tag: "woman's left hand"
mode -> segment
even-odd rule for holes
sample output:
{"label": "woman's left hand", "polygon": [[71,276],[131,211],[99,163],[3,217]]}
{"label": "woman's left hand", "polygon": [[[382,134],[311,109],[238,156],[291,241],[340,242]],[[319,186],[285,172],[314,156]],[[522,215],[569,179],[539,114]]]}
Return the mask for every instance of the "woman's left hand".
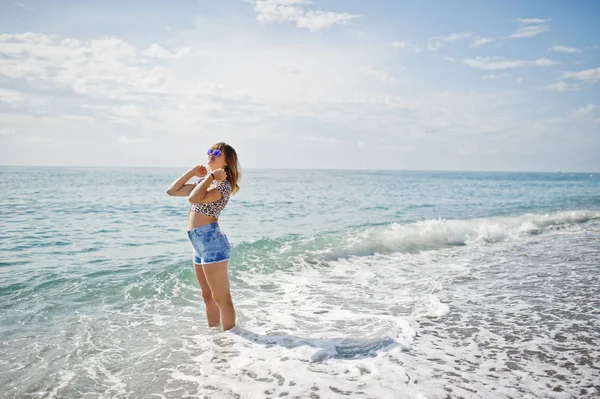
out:
{"label": "woman's left hand", "polygon": [[227,177],[227,175],[224,169],[220,168],[213,171],[212,172],[212,173],[217,181],[221,181],[226,179]]}
{"label": "woman's left hand", "polygon": [[199,165],[194,168],[194,172],[195,176],[200,177],[205,177],[207,174],[207,170],[205,166],[203,165]]}

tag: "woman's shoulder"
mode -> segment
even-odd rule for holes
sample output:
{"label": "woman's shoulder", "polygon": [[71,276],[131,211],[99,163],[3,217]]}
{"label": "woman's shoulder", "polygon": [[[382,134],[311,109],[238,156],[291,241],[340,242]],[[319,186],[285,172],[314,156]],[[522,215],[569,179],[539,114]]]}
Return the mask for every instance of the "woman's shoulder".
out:
{"label": "woman's shoulder", "polygon": [[232,189],[231,183],[226,179],[225,180],[219,181],[214,181],[213,183],[215,188],[217,188],[224,195],[228,195],[231,193]]}

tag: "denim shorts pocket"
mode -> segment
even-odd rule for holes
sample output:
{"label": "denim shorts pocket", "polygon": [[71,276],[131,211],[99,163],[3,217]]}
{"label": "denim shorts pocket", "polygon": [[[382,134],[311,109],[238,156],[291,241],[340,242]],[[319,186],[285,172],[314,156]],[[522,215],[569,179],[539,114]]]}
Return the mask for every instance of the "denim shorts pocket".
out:
{"label": "denim shorts pocket", "polygon": [[231,247],[228,238],[226,234],[222,233],[222,238],[221,236],[222,243],[227,249],[231,249]]}

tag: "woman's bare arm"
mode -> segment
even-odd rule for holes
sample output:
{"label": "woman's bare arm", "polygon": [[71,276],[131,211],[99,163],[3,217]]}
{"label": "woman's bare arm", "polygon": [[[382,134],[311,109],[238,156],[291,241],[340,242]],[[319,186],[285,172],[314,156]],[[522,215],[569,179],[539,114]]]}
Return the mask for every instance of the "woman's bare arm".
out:
{"label": "woman's bare arm", "polygon": [[196,185],[190,184],[186,184],[192,177],[196,175],[195,168],[191,168],[193,169],[188,170],[185,174],[181,176],[170,185],[166,191],[167,194],[171,196],[188,196]]}
{"label": "woman's bare arm", "polygon": [[210,186],[213,181],[213,176],[208,175],[204,180],[195,186],[189,195],[188,199],[190,203],[205,203],[214,202],[221,199],[222,197],[221,193],[217,190],[213,188],[209,189]]}

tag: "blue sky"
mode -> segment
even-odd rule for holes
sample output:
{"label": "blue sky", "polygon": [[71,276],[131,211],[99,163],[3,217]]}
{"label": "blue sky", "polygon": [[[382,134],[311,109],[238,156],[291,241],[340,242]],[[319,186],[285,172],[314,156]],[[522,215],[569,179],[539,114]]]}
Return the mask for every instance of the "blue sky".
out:
{"label": "blue sky", "polygon": [[218,141],[227,141],[237,149],[244,168],[554,171],[600,171],[600,48],[600,1],[513,1],[491,2],[459,1],[329,1],[309,0],[131,1],[126,3],[107,1],[20,1],[0,3],[0,165],[146,166],[191,166],[205,162],[205,148]]}

